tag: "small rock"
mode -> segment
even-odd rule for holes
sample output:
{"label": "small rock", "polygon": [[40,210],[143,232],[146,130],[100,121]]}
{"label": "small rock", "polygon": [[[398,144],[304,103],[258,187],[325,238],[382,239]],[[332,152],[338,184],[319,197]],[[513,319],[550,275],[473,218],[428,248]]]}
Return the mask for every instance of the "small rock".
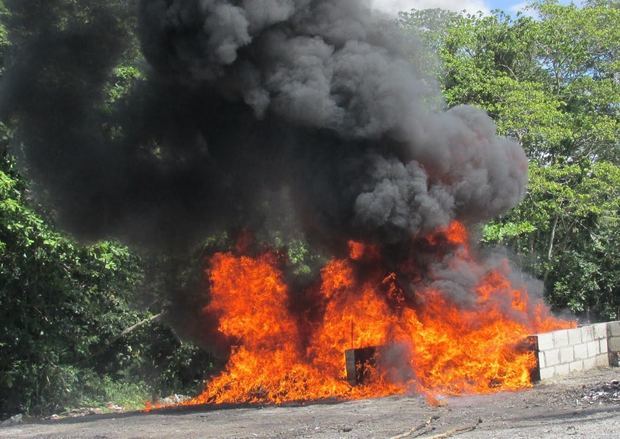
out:
{"label": "small rock", "polygon": [[124,408],[111,402],[107,403],[109,404],[106,404],[107,409],[117,412],[122,412]]}
{"label": "small rock", "polygon": [[17,414],[0,423],[0,426],[4,426],[2,427],[17,425],[23,423],[23,415],[21,414]]}
{"label": "small rock", "polygon": [[179,404],[189,399],[190,399],[190,397],[185,395],[175,394],[174,394],[162,399],[161,402],[166,405],[172,405]]}

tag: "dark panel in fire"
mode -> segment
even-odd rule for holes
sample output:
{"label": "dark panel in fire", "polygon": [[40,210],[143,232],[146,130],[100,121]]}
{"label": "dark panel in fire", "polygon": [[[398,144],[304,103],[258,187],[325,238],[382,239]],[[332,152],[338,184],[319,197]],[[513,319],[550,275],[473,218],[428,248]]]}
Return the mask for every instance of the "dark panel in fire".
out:
{"label": "dark panel in fire", "polygon": [[351,349],[345,351],[345,356],[347,379],[350,385],[354,386],[359,384],[363,384],[371,368],[375,368],[377,364],[377,347],[367,347],[365,348]]}

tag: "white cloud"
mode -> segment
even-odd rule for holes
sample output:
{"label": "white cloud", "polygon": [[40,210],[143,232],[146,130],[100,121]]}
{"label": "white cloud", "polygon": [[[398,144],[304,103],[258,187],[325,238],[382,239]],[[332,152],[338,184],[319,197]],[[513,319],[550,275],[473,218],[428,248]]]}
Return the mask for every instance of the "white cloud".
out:
{"label": "white cloud", "polygon": [[528,8],[528,1],[524,1],[510,6],[509,10],[512,14],[516,14],[517,12],[521,12],[522,15],[533,18],[538,18],[538,14],[534,11],[533,10]]}
{"label": "white cloud", "polygon": [[[517,14],[519,11],[523,16],[530,17],[536,19],[540,19],[540,14],[536,11],[530,8],[528,8],[529,0],[527,0],[514,4],[508,8],[508,11],[513,14]],[[560,4],[564,5],[568,5],[572,3],[578,7],[583,7],[586,0],[560,0]]]}
{"label": "white cloud", "polygon": [[372,0],[373,7],[386,13],[394,15],[400,11],[407,11],[414,9],[440,8],[455,11],[459,11],[466,10],[467,12],[474,13],[480,10],[486,13],[490,10],[485,0]]}

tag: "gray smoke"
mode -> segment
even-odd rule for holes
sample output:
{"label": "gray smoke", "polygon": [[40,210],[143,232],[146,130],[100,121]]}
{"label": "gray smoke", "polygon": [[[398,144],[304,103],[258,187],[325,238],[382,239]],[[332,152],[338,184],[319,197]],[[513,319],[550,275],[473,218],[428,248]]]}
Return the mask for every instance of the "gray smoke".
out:
{"label": "gray smoke", "polygon": [[[369,9],[369,2],[357,0],[144,0],[133,7],[125,2],[82,1],[77,4],[91,19],[60,26],[54,13],[63,1],[9,0],[8,4],[25,23],[37,25],[11,63],[2,84],[2,115],[17,116],[27,165],[53,202],[64,225],[84,237],[120,236],[133,241],[151,241],[157,237],[188,242],[215,227],[252,227],[258,208],[254,195],[262,188],[290,187],[308,235],[323,239],[358,237],[395,244],[458,218],[470,224],[487,220],[517,204],[526,184],[526,159],[520,146],[496,135],[493,121],[478,109],[462,106],[443,111],[435,82],[421,74],[410,54],[421,51],[417,42],[401,34],[394,24]],[[148,65],[146,79],[134,87],[129,99],[106,114],[101,111],[102,90],[123,51],[126,33],[117,20],[136,12],[139,38]],[[122,127],[113,136],[102,127],[114,123]]]}
{"label": "gray smoke", "polygon": [[[5,0],[14,20],[8,24],[16,47],[0,84],[0,118],[17,123],[13,149],[27,173],[33,178],[37,195],[51,206],[58,223],[84,241],[115,237],[171,256],[174,265],[161,274],[173,298],[169,317],[180,332],[202,340],[215,329],[201,311],[209,297],[198,276],[186,285],[175,281],[184,269],[187,251],[210,234],[291,227],[291,222],[315,249],[336,254],[345,252],[349,238],[381,245],[385,268],[416,280],[402,286],[409,292],[421,286],[439,287],[462,305],[472,305],[471,292],[482,272],[451,263],[450,246],[429,247],[421,236],[456,219],[470,225],[487,220],[514,206],[524,194],[527,175],[526,157],[518,144],[496,135],[494,122],[479,109],[463,106],[446,109],[435,81],[425,76],[418,60],[426,59],[418,42],[402,34],[394,23],[370,9],[368,0]],[[143,58],[142,75],[122,100],[106,102],[116,66],[133,53],[132,38],[136,33]],[[294,307],[315,309],[311,293]],[[413,268],[402,268],[405,260],[414,261]]]}
{"label": "gray smoke", "polygon": [[[471,226],[489,219],[514,206],[523,197],[527,176],[527,161],[521,146],[496,134],[494,122],[480,110],[466,106],[445,109],[437,85],[417,63],[426,58],[417,40],[400,32],[396,24],[371,9],[365,0],[6,0],[14,19],[9,25],[16,47],[0,85],[0,117],[17,121],[14,150],[37,185],[39,196],[52,206],[60,225],[85,240],[113,237],[166,252],[189,248],[210,233],[277,227],[284,215],[275,206],[290,206],[301,231],[314,247],[342,252],[350,238],[383,245],[386,257],[398,262],[412,239],[458,219]],[[143,75],[123,100],[104,102],[114,67],[130,52],[131,33],[137,33],[144,60]],[[449,268],[435,270],[434,282],[456,298],[471,290],[479,273]],[[437,258],[420,250],[416,258],[430,271]],[[177,305],[200,311],[194,296],[186,295]],[[286,193],[290,202],[283,203],[264,195]]]}
{"label": "gray smoke", "polygon": [[254,123],[269,123],[267,119],[276,119],[289,134],[275,151],[287,157],[286,166],[301,167],[281,183],[297,187],[304,211],[314,211],[312,228],[367,235],[399,242],[458,218],[470,222],[484,221],[515,205],[523,194],[526,178],[526,159],[519,145],[496,136],[494,123],[481,111],[464,106],[437,112],[431,104],[438,99],[436,87],[405,56],[416,43],[403,37],[390,22],[370,11],[368,2],[353,0],[325,1],[294,0],[198,1],[157,1],[141,2],[141,34],[146,57],[165,79],[193,87],[217,88],[225,100],[244,103],[253,111]]}

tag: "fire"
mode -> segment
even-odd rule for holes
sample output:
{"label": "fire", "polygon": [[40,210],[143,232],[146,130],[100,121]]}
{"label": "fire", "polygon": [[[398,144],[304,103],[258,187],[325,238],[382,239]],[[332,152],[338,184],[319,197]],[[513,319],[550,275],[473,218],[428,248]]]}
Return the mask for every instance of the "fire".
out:
{"label": "fire", "polygon": [[[185,404],[219,403],[274,403],[331,398],[346,399],[383,396],[414,391],[429,395],[440,394],[486,393],[531,387],[530,373],[535,364],[534,354],[523,348],[522,343],[529,334],[574,326],[573,322],[553,318],[542,301],[532,301],[526,290],[515,288],[509,278],[508,263],[486,270],[472,258],[466,227],[455,221],[449,227],[426,238],[429,245],[451,245],[449,264],[455,267],[464,267],[479,275],[471,293],[471,303],[459,303],[435,284],[418,286],[410,292],[401,287],[398,273],[381,271],[379,248],[354,241],[349,243],[349,258],[328,261],[322,270],[320,280],[314,291],[319,309],[316,317],[292,311],[291,302],[299,292],[291,291],[285,281],[277,259],[269,252],[257,257],[239,256],[232,253],[217,253],[211,259],[207,273],[211,289],[211,301],[203,313],[218,318],[220,335],[229,339],[232,351],[224,372],[209,381],[203,393]],[[369,346],[394,346],[394,353],[370,368],[362,385],[351,386],[347,381],[344,357],[345,350]],[[372,264],[374,269],[360,268],[361,261]]]}

